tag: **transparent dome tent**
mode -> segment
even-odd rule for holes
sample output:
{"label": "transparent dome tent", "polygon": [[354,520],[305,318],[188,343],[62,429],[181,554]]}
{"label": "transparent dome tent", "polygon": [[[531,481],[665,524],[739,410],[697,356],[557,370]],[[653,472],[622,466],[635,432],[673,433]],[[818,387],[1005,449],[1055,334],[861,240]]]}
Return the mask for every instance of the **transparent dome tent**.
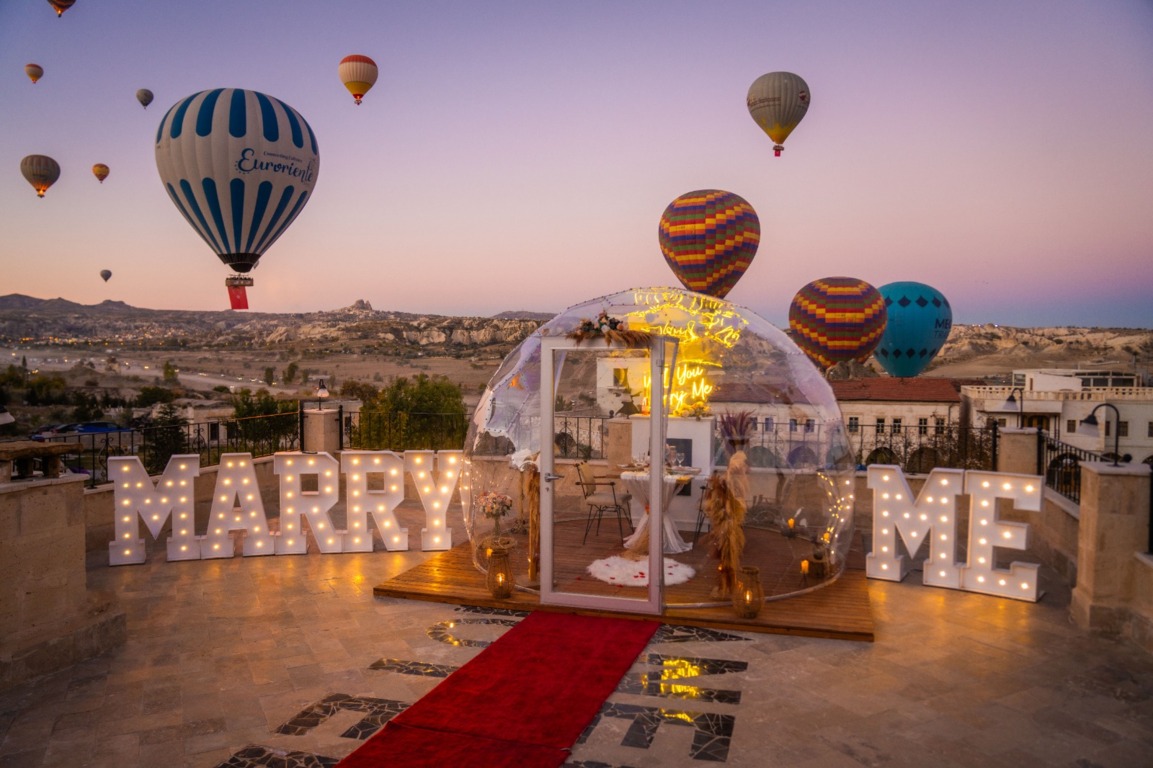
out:
{"label": "transparent dome tent", "polygon": [[[553,589],[592,594],[627,595],[648,585],[647,572],[664,563],[660,601],[666,607],[730,604],[740,567],[755,566],[767,601],[828,586],[842,574],[852,534],[854,460],[839,408],[826,378],[783,332],[745,307],[679,288],[633,288],[574,305],[539,328],[505,359],[481,397],[466,437],[461,499],[475,566],[484,572],[494,546],[509,550],[512,571],[519,589],[539,590],[545,560]],[[652,556],[645,525],[658,498],[663,517],[662,552]]]}

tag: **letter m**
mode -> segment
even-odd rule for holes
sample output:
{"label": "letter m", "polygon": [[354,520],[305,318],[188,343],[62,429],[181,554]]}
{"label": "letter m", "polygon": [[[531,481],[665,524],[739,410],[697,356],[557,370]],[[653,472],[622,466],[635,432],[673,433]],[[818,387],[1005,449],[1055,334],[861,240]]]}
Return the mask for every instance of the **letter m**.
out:
{"label": "letter m", "polygon": [[[869,577],[900,582],[911,570],[911,561],[928,540],[929,550],[923,568],[924,584],[960,589],[962,563],[956,563],[956,497],[964,492],[964,470],[934,468],[915,500],[900,466],[870,465],[867,471],[868,487],[873,490],[873,550],[866,558],[866,572]],[[908,556],[899,551],[897,538],[898,532]]]}
{"label": "letter m", "polygon": [[189,545],[195,536],[194,502],[194,479],[200,475],[199,455],[175,455],[170,458],[162,477],[154,484],[137,456],[110,457],[108,461],[109,477],[114,486],[114,520],[115,540],[109,543],[109,565],[136,564],[145,562],[146,552],[144,539],[139,536],[138,520],[143,519],[153,539],[157,539],[171,513],[173,517],[172,535],[168,543],[168,560],[199,559],[199,547]]}

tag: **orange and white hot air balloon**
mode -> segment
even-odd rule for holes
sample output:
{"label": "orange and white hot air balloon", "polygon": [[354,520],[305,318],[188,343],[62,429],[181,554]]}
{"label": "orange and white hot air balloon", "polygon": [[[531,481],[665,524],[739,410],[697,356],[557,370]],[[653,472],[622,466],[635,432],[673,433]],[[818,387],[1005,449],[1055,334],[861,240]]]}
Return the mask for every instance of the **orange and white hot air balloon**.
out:
{"label": "orange and white hot air balloon", "polygon": [[364,95],[372,88],[378,78],[378,68],[375,62],[368,56],[353,54],[342,59],[338,68],[338,73],[342,82],[353,96],[356,104],[360,104]]}
{"label": "orange and white hot air balloon", "polygon": [[106,164],[98,163],[93,165],[92,170],[93,174],[99,181],[101,183],[108,177],[110,170]]}
{"label": "orange and white hot air balloon", "polygon": [[30,63],[25,66],[24,71],[34,85],[43,75],[44,71],[40,65],[34,63]]}
{"label": "orange and white hot air balloon", "polygon": [[57,181],[60,175],[60,166],[54,159],[45,155],[28,155],[21,160],[20,166],[22,175],[35,189],[38,197],[43,198],[45,193],[50,186]]}

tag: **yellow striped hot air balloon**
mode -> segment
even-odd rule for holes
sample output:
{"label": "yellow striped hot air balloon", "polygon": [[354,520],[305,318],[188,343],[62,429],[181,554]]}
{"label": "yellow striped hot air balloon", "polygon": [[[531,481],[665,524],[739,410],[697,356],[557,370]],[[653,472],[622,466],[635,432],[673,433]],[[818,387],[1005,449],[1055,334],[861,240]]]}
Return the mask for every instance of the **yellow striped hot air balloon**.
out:
{"label": "yellow striped hot air balloon", "polygon": [[101,163],[93,164],[92,171],[101,184],[108,177],[110,170],[106,164]]}
{"label": "yellow striped hot air balloon", "polygon": [[756,123],[774,141],[774,155],[779,157],[784,148],[783,143],[804,117],[810,104],[811,96],[808,86],[802,78],[790,72],[771,72],[757,78],[750,87],[747,96],[748,111]]}
{"label": "yellow striped hot air balloon", "polygon": [[372,88],[378,78],[378,68],[376,64],[369,56],[354,54],[342,59],[337,70],[342,82],[353,96],[356,104],[361,104],[363,96]]}
{"label": "yellow striped hot air balloon", "polygon": [[34,85],[43,75],[44,71],[40,65],[33,63],[28,63],[24,69],[26,74]]}

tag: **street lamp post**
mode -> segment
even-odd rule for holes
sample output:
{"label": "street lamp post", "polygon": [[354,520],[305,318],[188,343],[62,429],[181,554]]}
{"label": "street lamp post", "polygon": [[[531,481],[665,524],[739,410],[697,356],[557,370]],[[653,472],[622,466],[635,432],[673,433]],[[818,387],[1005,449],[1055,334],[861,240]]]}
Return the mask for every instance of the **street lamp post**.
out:
{"label": "street lamp post", "polygon": [[[1009,410],[1016,410],[1018,415],[1018,422],[1017,427],[1022,429],[1023,425],[1024,393],[1023,388],[1019,387],[1012,388],[1008,397],[1005,402],[1005,408]],[[1019,404],[1014,393],[1020,393],[1020,399]]]}
{"label": "street lamp post", "polygon": [[1080,425],[1086,433],[1092,436],[1099,434],[1099,425],[1095,413],[1100,409],[1106,407],[1112,409],[1115,421],[1114,434],[1114,446],[1112,466],[1118,466],[1119,455],[1120,419],[1119,410],[1115,405],[1106,402],[1098,405],[1092,410],[1088,416],[1081,420]]}
{"label": "street lamp post", "polygon": [[318,399],[318,410],[322,411],[324,410],[323,405],[325,400],[330,396],[324,380],[320,380],[316,391],[316,395]]}

